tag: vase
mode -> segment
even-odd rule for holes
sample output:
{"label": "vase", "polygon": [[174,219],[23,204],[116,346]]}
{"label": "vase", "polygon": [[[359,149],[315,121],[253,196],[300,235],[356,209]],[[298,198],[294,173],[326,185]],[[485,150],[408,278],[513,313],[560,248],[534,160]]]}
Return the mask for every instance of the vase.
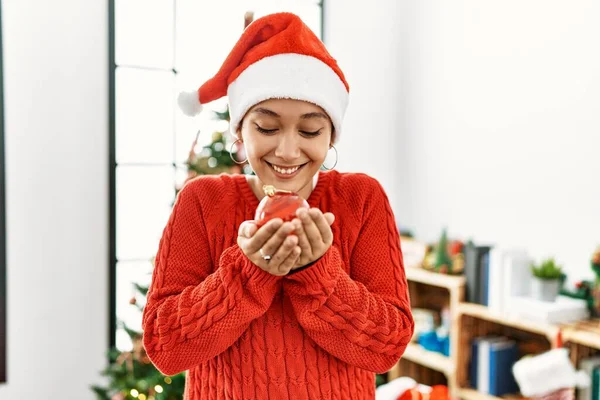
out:
{"label": "vase", "polygon": [[560,281],[557,279],[541,279],[534,276],[531,282],[531,296],[535,299],[542,301],[549,302],[554,302],[559,293],[560,285]]}

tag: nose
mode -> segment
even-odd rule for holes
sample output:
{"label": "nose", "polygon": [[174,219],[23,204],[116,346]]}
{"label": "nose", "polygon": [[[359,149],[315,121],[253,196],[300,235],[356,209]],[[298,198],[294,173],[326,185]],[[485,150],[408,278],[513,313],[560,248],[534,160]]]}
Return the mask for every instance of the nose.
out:
{"label": "nose", "polygon": [[284,134],[278,136],[279,140],[275,152],[275,156],[283,160],[288,161],[292,161],[300,157],[300,150],[297,139],[296,135],[287,132]]}

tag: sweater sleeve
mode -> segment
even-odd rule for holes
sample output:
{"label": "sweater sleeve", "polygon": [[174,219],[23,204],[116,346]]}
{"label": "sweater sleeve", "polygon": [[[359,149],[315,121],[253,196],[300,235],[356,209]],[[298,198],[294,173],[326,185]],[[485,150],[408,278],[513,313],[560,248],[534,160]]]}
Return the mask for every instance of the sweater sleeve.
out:
{"label": "sweater sleeve", "polygon": [[152,278],[142,319],[144,347],[151,361],[163,374],[172,375],[187,370],[220,354],[233,344],[249,326],[250,322],[265,313],[270,306],[281,278],[275,277],[256,266],[246,257],[237,245],[225,249],[220,258],[218,268],[213,272],[208,239],[202,214],[202,205],[189,183],[180,192],[160,242]]}
{"label": "sweater sleeve", "polygon": [[304,270],[286,277],[284,283],[285,291],[289,296],[299,322],[310,337],[323,349],[344,362],[377,373],[388,371],[401,357],[413,334],[414,325],[400,247],[399,236],[394,217],[387,197],[380,185],[376,183],[373,191],[366,203],[362,226],[350,258],[350,275],[345,271],[339,250],[335,245],[315,264]]}

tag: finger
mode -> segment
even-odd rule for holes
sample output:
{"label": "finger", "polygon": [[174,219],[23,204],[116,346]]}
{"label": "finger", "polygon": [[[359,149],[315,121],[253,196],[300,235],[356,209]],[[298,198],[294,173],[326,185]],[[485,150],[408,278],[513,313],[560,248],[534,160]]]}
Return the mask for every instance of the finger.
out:
{"label": "finger", "polygon": [[240,226],[238,229],[237,242],[238,246],[242,249],[245,249],[248,239],[245,234],[245,230],[248,229],[249,223],[249,221],[244,221]]}
{"label": "finger", "polygon": [[320,211],[314,208],[305,213],[301,213],[301,219],[303,223],[304,231],[305,231],[312,249],[317,249],[322,241],[320,232],[313,218],[314,213],[315,214],[319,215]]}
{"label": "finger", "polygon": [[264,255],[269,255],[273,256],[276,252],[281,246],[285,239],[289,236],[293,229],[293,224],[289,222],[284,222],[281,226],[263,245],[261,248]]}
{"label": "finger", "polygon": [[322,239],[324,243],[329,243],[333,240],[333,236],[332,231],[325,215],[321,213],[317,216],[314,217],[315,222],[320,233]]}
{"label": "finger", "polygon": [[328,225],[330,225],[330,226],[334,223],[335,219],[335,215],[329,212],[328,212],[324,214],[324,215],[327,221]]}
{"label": "finger", "polygon": [[279,247],[269,262],[269,266],[277,269],[281,273],[286,273],[285,269],[283,265],[285,261],[293,251],[297,244],[298,238],[294,235],[289,235],[283,242]]}
{"label": "finger", "polygon": [[304,229],[302,221],[298,217],[291,222],[294,224],[294,232],[298,239],[298,243],[302,253],[307,255],[311,253],[311,247],[308,238]]}
{"label": "finger", "polygon": [[270,238],[279,230],[283,223],[283,222],[279,217],[268,222],[263,226],[257,230],[253,237],[247,243],[246,253],[249,254],[257,253]]}
{"label": "finger", "polygon": [[242,236],[246,238],[251,238],[253,235],[258,229],[256,222],[252,220],[248,220],[250,221],[245,221],[240,224],[240,226],[238,230],[238,236]]}
{"label": "finger", "polygon": [[283,273],[287,273],[296,266],[301,254],[301,250],[299,246],[295,246],[292,250],[288,256],[284,261],[279,267],[279,271]]}

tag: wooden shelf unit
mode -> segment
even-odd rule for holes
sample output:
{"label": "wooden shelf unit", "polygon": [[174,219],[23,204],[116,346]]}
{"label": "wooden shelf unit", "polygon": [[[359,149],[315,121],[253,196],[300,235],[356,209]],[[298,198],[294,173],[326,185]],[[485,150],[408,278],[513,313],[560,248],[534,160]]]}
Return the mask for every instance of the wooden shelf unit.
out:
{"label": "wooden shelf unit", "polygon": [[571,360],[574,366],[578,368],[581,360],[583,359],[600,355],[600,320],[594,320],[582,321],[562,327],[562,337],[564,345],[568,348]]}
{"label": "wooden shelf unit", "polygon": [[403,357],[405,359],[422,365],[428,368],[442,373],[447,376],[453,374],[454,366],[450,358],[437,352],[428,351],[417,343],[410,343]]}
{"label": "wooden shelf unit", "polygon": [[[459,339],[457,357],[456,380],[458,388],[457,397],[467,400],[489,400],[498,399],[497,397],[481,393],[471,387],[469,380],[469,365],[471,361],[471,342],[476,337],[488,335],[501,335],[515,339],[519,345],[520,354],[535,354],[545,352],[558,345],[560,330],[558,326],[539,323],[507,317],[490,311],[486,306],[469,303],[461,303],[458,308],[458,321],[455,334]],[[515,400],[519,396],[510,396]]]}
{"label": "wooden shelf unit", "polygon": [[559,327],[555,325],[539,323],[516,318],[509,317],[490,311],[488,307],[482,305],[471,303],[461,303],[458,308],[459,315],[466,315],[490,322],[524,331],[546,336],[551,343],[555,344],[559,333]]}
{"label": "wooden shelf unit", "polygon": [[[405,267],[411,299],[411,303],[414,308],[425,308],[440,311],[447,306],[450,311],[451,325],[454,326],[457,322],[457,313],[458,305],[464,300],[465,280],[464,276],[445,275],[429,271],[419,267]],[[403,357],[397,365],[388,372],[388,380],[404,375],[412,377],[420,383],[431,385],[442,383],[447,384],[451,391],[456,387],[455,380],[457,344],[459,339],[451,334],[450,357],[447,357],[440,353],[428,351],[416,343],[411,343],[407,348]]]}
{"label": "wooden shelf unit", "polygon": [[442,274],[431,272],[419,267],[406,267],[405,270],[407,279],[412,282],[417,282],[450,290],[462,290],[466,284],[466,280],[464,276],[460,275],[455,276]]}
{"label": "wooden shelf unit", "polygon": [[500,398],[479,392],[469,386],[469,368],[471,352],[471,340],[476,337],[493,334],[505,336],[516,340],[521,354],[538,354],[557,347],[561,341],[569,350],[573,364],[577,367],[581,360],[588,357],[600,355],[600,320],[583,321],[563,326],[535,322],[499,314],[482,305],[464,302],[465,278],[461,276],[452,276],[434,273],[420,268],[405,268],[413,307],[428,308],[439,310],[446,305],[450,307],[452,332],[451,330],[450,358],[438,353],[428,351],[416,343],[410,343],[401,361],[388,374],[388,380],[402,375],[407,371],[416,372],[417,376],[413,376],[419,383],[436,384],[426,381],[443,375],[453,397],[468,400],[491,400],[522,399],[517,395],[504,396]]}
{"label": "wooden shelf unit", "polygon": [[500,398],[490,395],[476,391],[478,390],[461,388],[457,390],[457,397],[464,400],[500,400]]}

